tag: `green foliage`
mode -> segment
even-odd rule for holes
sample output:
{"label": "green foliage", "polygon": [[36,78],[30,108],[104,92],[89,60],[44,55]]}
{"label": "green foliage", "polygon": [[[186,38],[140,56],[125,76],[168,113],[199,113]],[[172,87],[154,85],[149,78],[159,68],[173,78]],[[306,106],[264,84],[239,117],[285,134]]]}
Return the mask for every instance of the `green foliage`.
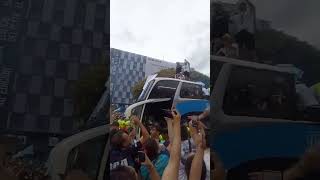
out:
{"label": "green foliage", "polygon": [[[190,77],[191,81],[200,81],[204,83],[207,89],[209,87],[210,79],[209,77],[199,72],[193,70],[192,72],[191,70]],[[146,79],[140,81],[134,85],[131,92],[132,92],[134,99],[137,99],[142,91],[144,84]],[[168,69],[164,69],[158,72],[157,78],[158,77],[163,77],[174,78],[175,76],[176,71],[174,68],[170,68]]]}
{"label": "green foliage", "polygon": [[207,76],[199,72],[195,71],[191,71],[190,76],[191,81],[199,81],[204,83],[206,88],[208,88],[210,83],[210,78]]}
{"label": "green foliage", "polygon": [[88,118],[93,111],[105,90],[105,84],[107,80],[108,76],[108,69],[109,67],[106,61],[106,56],[102,56],[101,61],[97,64],[91,65],[86,71],[81,74],[80,78],[76,81],[74,86],[72,90],[73,94],[73,100],[75,112],[75,116],[76,116],[79,122],[77,123],[83,124]]}
{"label": "green foliage", "polygon": [[301,41],[294,37],[286,34],[280,31],[272,30],[256,32],[256,49],[258,58],[263,60],[270,61],[274,64],[293,64],[305,72],[303,76],[305,81],[309,86],[316,82],[319,82],[320,72],[320,51],[306,42]]}
{"label": "green foliage", "polygon": [[174,78],[176,73],[176,70],[174,68],[170,68],[168,69],[164,69],[158,72],[158,73],[157,77],[161,77]]}
{"label": "green foliage", "polygon": [[146,80],[145,78],[144,80],[140,81],[134,85],[131,91],[134,98],[135,99],[137,99],[142,91],[144,84]]}

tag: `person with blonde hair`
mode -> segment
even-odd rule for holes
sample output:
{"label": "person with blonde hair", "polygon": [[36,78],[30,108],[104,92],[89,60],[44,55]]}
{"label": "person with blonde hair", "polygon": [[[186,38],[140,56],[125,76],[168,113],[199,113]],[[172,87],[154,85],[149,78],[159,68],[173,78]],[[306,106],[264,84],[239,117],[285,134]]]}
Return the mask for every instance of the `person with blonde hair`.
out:
{"label": "person with blonde hair", "polygon": [[233,43],[233,39],[229,34],[225,34],[222,38],[223,46],[217,53],[218,56],[223,56],[233,58],[237,58],[238,56],[238,49],[236,45],[236,44]]}

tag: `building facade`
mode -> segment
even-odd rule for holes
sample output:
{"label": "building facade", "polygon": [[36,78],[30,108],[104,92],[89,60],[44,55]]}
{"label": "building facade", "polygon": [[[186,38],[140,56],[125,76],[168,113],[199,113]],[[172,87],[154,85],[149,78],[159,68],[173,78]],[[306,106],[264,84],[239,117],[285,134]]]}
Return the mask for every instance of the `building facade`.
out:
{"label": "building facade", "polygon": [[177,67],[175,63],[168,62],[129,52],[117,49],[111,48],[110,52],[111,62],[110,76],[111,78],[110,84],[111,100],[111,104],[117,104],[126,105],[134,103],[134,100],[132,95],[131,90],[136,83],[142,80],[148,76],[158,72],[163,69],[173,68]]}
{"label": "building facade", "polygon": [[62,134],[71,132],[74,128],[74,114],[72,98],[72,88],[79,77],[80,73],[84,72],[91,64],[95,64],[101,62],[101,56],[109,47],[106,45],[109,40],[109,2],[104,0],[1,0],[0,5],[0,85],[1,90],[0,94],[0,121],[1,129],[17,132],[29,132]]}

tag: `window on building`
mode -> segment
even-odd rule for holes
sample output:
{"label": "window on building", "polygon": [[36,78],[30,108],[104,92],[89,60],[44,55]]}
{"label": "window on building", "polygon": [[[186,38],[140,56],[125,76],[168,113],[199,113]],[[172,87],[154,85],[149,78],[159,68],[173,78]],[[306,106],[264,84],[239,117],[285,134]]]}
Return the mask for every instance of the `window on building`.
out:
{"label": "window on building", "polygon": [[67,44],[61,44],[60,47],[60,58],[64,59],[68,59],[70,56],[70,46]]}
{"label": "window on building", "polygon": [[72,29],[70,28],[62,28],[61,33],[61,40],[64,42],[71,43],[72,41]]}
{"label": "window on building", "polygon": [[25,57],[22,57],[20,64],[20,72],[22,72],[24,74],[30,74],[32,71],[32,57],[28,56],[23,56]]}
{"label": "window on building", "polygon": [[22,129],[24,126],[24,117],[26,117],[22,114],[13,113],[11,117],[10,126],[11,128],[16,129]]}
{"label": "window on building", "polygon": [[47,39],[49,37],[51,28],[50,29],[50,25],[46,23],[40,23],[38,33],[41,38],[45,38]]}
{"label": "window on building", "polygon": [[39,24],[39,22],[35,21],[29,21],[28,24],[28,28],[27,32],[28,36],[36,37],[35,36],[37,35]]}
{"label": "window on building", "polygon": [[39,76],[33,76],[31,79],[30,90],[28,91],[32,94],[39,94],[40,92],[40,91],[42,84],[42,78]]}
{"label": "window on building", "polygon": [[81,44],[82,42],[82,30],[78,29],[74,29],[72,32],[72,43],[75,44]]}
{"label": "window on building", "polygon": [[26,94],[16,94],[15,98],[14,107],[14,112],[19,113],[24,113],[26,109],[26,104],[27,98]]}
{"label": "window on building", "polygon": [[[54,86],[54,95],[57,97],[63,97],[64,95],[66,80],[64,79],[55,79]],[[64,105],[60,106],[63,107],[63,106]]]}
{"label": "window on building", "polygon": [[84,35],[84,39],[83,39],[85,44],[87,45],[85,46],[92,46],[93,38],[93,32],[91,31],[85,31]]}
{"label": "window on building", "polygon": [[173,98],[174,96],[179,83],[179,81],[169,80],[161,80],[157,82],[157,83],[152,90],[150,94],[148,99],[151,99],[156,98],[154,99],[161,98]]}
{"label": "window on building", "polygon": [[238,66],[234,66],[232,70],[226,90],[223,106],[224,112],[229,115],[240,116],[247,116],[271,118],[284,119],[289,119],[293,117],[295,112],[295,94],[294,77],[290,74],[264,70],[259,70],[251,68],[247,68]]}
{"label": "window on building", "polygon": [[30,5],[31,5],[30,9],[29,13],[30,11],[29,18],[32,20],[36,20],[40,21],[42,16],[42,12],[43,2],[45,1],[41,0],[32,0],[31,2],[30,0]]}
{"label": "window on building", "polygon": [[46,131],[49,129],[49,125],[50,121],[49,123],[49,118],[45,116],[39,116],[41,117],[37,117],[37,127],[39,130]]}
{"label": "window on building", "polygon": [[51,96],[41,96],[40,99],[40,114],[43,115],[49,115],[50,113],[52,100]]}
{"label": "window on building", "polygon": [[30,95],[29,93],[27,100],[27,110],[28,108],[27,112],[33,114],[39,114],[40,105],[39,96],[37,95]]}
{"label": "window on building", "polygon": [[34,54],[41,57],[45,57],[46,55],[48,45],[48,41],[44,40],[37,40],[36,42],[36,46]]}
{"label": "window on building", "polygon": [[54,13],[53,18],[53,22],[59,25],[63,25],[64,21],[64,11],[62,10],[56,10]]}
{"label": "window on building", "polygon": [[44,73],[45,64],[44,59],[39,57],[35,57],[34,59],[33,57],[32,66],[32,74],[35,75],[43,75]]}
{"label": "window on building", "polygon": [[47,57],[52,59],[56,59],[59,58],[60,54],[60,49],[59,44],[51,41],[49,45],[48,44],[47,53]]}
{"label": "window on building", "polygon": [[78,0],[77,6],[75,12],[75,14],[77,14],[74,18],[74,23],[75,27],[82,27],[84,23],[84,19],[86,11],[86,7],[84,2],[80,0]]}
{"label": "window on building", "polygon": [[33,54],[35,47],[34,49],[36,41],[36,40],[32,38],[29,38],[29,37],[25,39],[24,42],[24,55],[34,56],[33,55],[35,54]]}
{"label": "window on building", "polygon": [[72,45],[71,48],[71,57],[74,59],[79,59],[81,55],[81,46],[79,45],[80,46],[76,45]]}
{"label": "window on building", "polygon": [[63,115],[63,111],[64,101],[60,99],[55,98],[53,99],[52,110],[52,115],[56,116],[57,117],[61,117]]}
{"label": "window on building", "polygon": [[53,24],[55,25],[52,25],[50,31],[51,31],[50,34],[50,40],[59,41],[60,39],[61,27],[57,25]]}
{"label": "window on building", "polygon": [[54,80],[51,78],[47,78],[43,80],[41,94],[46,95],[51,95],[53,94],[54,86]]}
{"label": "window on building", "polygon": [[96,48],[101,48],[103,43],[103,34],[98,32],[95,32],[93,35],[93,47]]}
{"label": "window on building", "polygon": [[101,161],[103,157],[106,144],[107,140],[107,135],[102,135],[95,138],[89,140],[79,145],[72,149],[68,156],[67,163],[67,171],[69,170],[76,169],[80,169],[84,171],[91,179],[97,179],[99,172]]}
{"label": "window on building", "polygon": [[97,5],[96,8],[96,13],[95,11],[96,18],[100,19],[104,19],[106,13],[106,9],[107,10],[105,5]]}
{"label": "window on building", "polygon": [[55,3],[55,10],[62,10],[63,11],[64,10],[66,5],[66,1],[64,0],[62,1],[54,1]]}

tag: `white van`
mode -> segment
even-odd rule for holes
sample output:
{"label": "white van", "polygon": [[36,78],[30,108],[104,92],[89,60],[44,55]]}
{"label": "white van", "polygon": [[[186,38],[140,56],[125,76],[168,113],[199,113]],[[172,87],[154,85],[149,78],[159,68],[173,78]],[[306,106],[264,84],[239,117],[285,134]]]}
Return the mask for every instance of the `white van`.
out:
{"label": "white van", "polygon": [[133,104],[127,108],[124,115],[128,118],[132,115],[136,115],[140,118],[144,125],[148,125],[154,122],[158,122],[161,126],[165,127],[166,126],[164,118],[164,109],[170,110],[173,107],[178,107],[183,120],[189,115],[202,113],[209,105],[209,101],[208,98],[203,91],[203,84],[195,82],[178,79],[157,77],[145,82],[147,83],[139,98],[137,103]]}

